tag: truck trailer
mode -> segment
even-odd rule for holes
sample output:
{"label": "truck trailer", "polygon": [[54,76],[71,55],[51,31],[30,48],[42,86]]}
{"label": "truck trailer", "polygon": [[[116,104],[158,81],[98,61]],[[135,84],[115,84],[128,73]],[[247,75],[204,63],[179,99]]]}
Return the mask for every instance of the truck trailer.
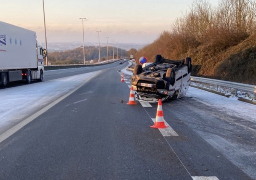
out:
{"label": "truck trailer", "polygon": [[25,81],[29,84],[33,80],[43,81],[44,75],[44,59],[46,55],[46,51],[37,40],[36,33],[33,31],[26,29],[0,21],[0,85],[5,86],[10,82],[17,81]]}

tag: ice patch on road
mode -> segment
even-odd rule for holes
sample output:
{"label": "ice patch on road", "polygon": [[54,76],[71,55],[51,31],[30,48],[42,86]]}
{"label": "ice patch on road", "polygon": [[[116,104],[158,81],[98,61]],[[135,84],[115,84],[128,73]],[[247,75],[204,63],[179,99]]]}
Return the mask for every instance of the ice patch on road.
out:
{"label": "ice patch on road", "polygon": [[213,176],[208,176],[210,177],[204,176],[192,176],[192,179],[195,180],[219,180],[217,177]]}
{"label": "ice patch on road", "polygon": [[129,61],[128,63],[128,67],[127,65],[123,70],[122,68],[121,73],[123,73],[131,76],[132,74],[133,76],[133,72],[132,71],[128,71],[127,68],[133,64]]}
{"label": "ice patch on road", "polygon": [[255,105],[240,101],[235,97],[231,97],[229,98],[212,93],[199,89],[191,87],[189,87],[187,94],[187,96],[192,97],[198,100],[203,102],[208,105],[210,105],[223,111],[227,112],[228,115],[234,115],[238,117],[243,117],[243,118],[255,123],[256,121],[255,115],[256,109],[256,105]]}
{"label": "ice patch on road", "polygon": [[230,140],[229,139],[225,139],[217,135],[212,134],[204,132],[198,131],[201,137],[202,137],[212,145],[218,150],[219,150],[230,160],[237,166],[247,174],[254,178],[256,177],[255,166],[256,159],[255,154],[255,149],[254,145],[248,146],[241,144],[234,143]]}
{"label": "ice patch on road", "polygon": [[[205,129],[200,130],[196,129],[196,132],[205,140],[219,151],[233,163],[247,174],[254,179],[256,179],[255,162],[256,158],[255,157],[255,141],[254,141],[256,133],[255,125],[256,121],[255,115],[256,109],[256,105],[251,104],[240,101],[235,97],[226,97],[205,91],[197,88],[189,87],[187,95],[209,107],[213,107],[213,111],[219,111],[230,116],[222,116],[220,112],[220,117],[216,117],[224,122],[231,124],[226,126],[225,123],[221,124],[223,128],[218,128],[219,124],[215,126],[208,126],[214,130],[210,131]],[[235,118],[229,118],[231,117],[237,117]]]}
{"label": "ice patch on road", "polygon": [[1,102],[0,107],[0,135],[4,132],[9,128],[13,126],[32,114],[63,95],[74,89],[85,82],[94,77],[102,71],[98,71],[94,72],[77,75],[48,81],[15,87],[8,88],[0,90],[0,98]]}

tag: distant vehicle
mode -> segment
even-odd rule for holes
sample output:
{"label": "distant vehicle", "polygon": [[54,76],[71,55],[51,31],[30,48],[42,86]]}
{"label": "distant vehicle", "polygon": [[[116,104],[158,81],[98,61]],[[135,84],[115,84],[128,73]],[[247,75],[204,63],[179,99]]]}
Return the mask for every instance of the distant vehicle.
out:
{"label": "distant vehicle", "polygon": [[163,101],[171,99],[176,99],[185,96],[187,91],[190,84],[190,76],[192,68],[191,62],[191,58],[187,57],[186,59],[182,60],[174,60],[164,59],[161,55],[157,55],[154,63],[148,63],[144,66],[140,65],[136,65],[133,71],[133,75],[131,79],[131,83],[135,92],[136,97],[141,100],[148,101],[156,101],[161,98]]}
{"label": "distant vehicle", "polygon": [[132,53],[130,56],[130,60],[132,60],[134,57]]}
{"label": "distant vehicle", "polygon": [[0,21],[0,25],[1,29],[0,32],[0,85],[5,86],[10,82],[24,80],[28,83],[31,83],[32,80],[36,80],[43,81],[44,73],[44,58],[46,55],[46,51],[42,47],[36,40],[36,33],[32,31],[19,27]]}

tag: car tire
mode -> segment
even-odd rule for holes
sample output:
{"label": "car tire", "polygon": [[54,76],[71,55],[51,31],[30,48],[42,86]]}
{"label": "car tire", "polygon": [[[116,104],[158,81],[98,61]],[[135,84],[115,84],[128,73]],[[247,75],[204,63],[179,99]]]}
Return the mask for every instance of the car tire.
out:
{"label": "car tire", "polygon": [[156,55],[155,59],[155,63],[158,64],[162,62],[163,58],[159,53],[158,55]]}
{"label": "car tire", "polygon": [[170,82],[171,85],[174,85],[175,81],[175,73],[174,69],[170,68],[168,68],[166,72],[166,76],[165,77],[168,82]]}
{"label": "car tire", "polygon": [[136,75],[141,74],[143,70],[142,71],[142,66],[140,65],[136,65],[133,71],[133,74]]}
{"label": "car tire", "polygon": [[184,63],[188,68],[188,73],[190,73],[192,69],[191,59],[192,58],[189,57],[185,58],[185,62]]}

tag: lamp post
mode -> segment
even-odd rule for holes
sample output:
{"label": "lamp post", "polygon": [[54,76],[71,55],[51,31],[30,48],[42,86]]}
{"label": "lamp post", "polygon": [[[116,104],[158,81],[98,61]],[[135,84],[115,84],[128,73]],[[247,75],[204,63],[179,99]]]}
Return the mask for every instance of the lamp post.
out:
{"label": "lamp post", "polygon": [[99,48],[99,58],[98,62],[100,62],[100,42],[99,33],[102,31],[95,31],[98,32],[98,36]]}
{"label": "lamp post", "polygon": [[84,66],[85,64],[85,49],[84,36],[84,25],[83,20],[87,19],[85,18],[78,18],[82,20],[83,34],[83,56]]}
{"label": "lamp post", "polygon": [[107,39],[107,60],[109,60],[108,57],[108,38],[110,37],[106,37]]}
{"label": "lamp post", "polygon": [[113,45],[113,61],[114,59],[114,43]]}
{"label": "lamp post", "polygon": [[117,60],[118,58],[118,42],[117,44]]}
{"label": "lamp post", "polygon": [[46,29],[45,15],[45,9],[44,4],[44,0],[42,0],[43,4],[43,12],[44,20],[44,24],[45,38],[45,43],[46,55],[45,59],[46,61],[46,65],[48,65],[48,60],[47,56],[48,52],[47,47],[47,42]]}

